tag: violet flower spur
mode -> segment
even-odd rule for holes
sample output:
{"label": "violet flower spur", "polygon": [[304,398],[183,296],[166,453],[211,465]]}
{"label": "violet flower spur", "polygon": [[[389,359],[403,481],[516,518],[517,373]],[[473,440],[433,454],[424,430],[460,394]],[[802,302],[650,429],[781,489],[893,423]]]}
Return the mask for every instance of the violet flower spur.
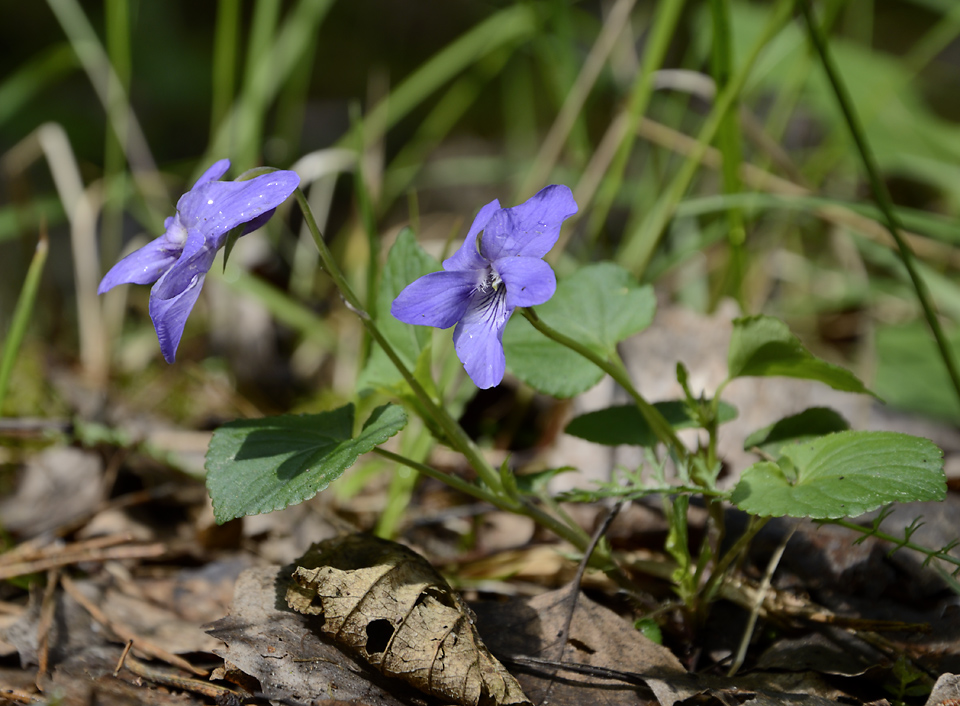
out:
{"label": "violet flower spur", "polygon": [[100,283],[97,293],[102,294],[121,283],[153,284],[149,300],[149,312],[155,327],[163,356],[168,363],[173,363],[187,318],[197,300],[206,275],[231,229],[247,223],[243,235],[256,230],[267,222],[277,206],[287,199],[299,185],[299,177],[293,171],[276,171],[245,181],[218,181],[228,170],[230,162],[225,158],[212,165],[178,201],[176,214],[164,221],[166,232],[142,248],[124,257],[109,270]]}
{"label": "violet flower spur", "polygon": [[410,324],[447,328],[456,324],[453,336],[456,352],[469,376],[478,387],[485,389],[500,384],[506,369],[502,338],[507,321],[515,308],[542,304],[552,297],[556,289],[556,278],[550,266],[542,259],[557,241],[562,222],[579,210],[568,186],[552,185],[543,189],[523,204],[504,210],[497,199],[483,207],[476,217],[460,249],[443,263],[443,271],[427,274],[405,287],[393,302],[391,312],[398,320]]}

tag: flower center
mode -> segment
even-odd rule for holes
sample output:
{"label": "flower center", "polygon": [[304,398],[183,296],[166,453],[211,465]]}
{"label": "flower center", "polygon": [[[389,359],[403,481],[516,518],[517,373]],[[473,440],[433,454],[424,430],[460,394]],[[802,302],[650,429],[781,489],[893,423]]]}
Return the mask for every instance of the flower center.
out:
{"label": "flower center", "polygon": [[188,237],[187,229],[180,223],[179,211],[173,218],[168,220],[167,227],[165,235],[168,242],[173,246],[177,248],[182,249]]}
{"label": "flower center", "polygon": [[479,290],[482,292],[497,292],[503,282],[497,272],[490,268],[486,275],[479,285]]}

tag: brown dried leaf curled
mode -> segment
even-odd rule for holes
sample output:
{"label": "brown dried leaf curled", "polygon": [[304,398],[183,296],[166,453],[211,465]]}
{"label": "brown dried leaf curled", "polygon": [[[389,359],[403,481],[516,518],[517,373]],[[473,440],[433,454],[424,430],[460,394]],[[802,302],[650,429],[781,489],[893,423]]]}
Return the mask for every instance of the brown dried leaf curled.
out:
{"label": "brown dried leaf curled", "polygon": [[519,685],[483,644],[475,630],[472,612],[446,582],[421,556],[401,545],[366,535],[352,535],[315,544],[299,561],[286,597],[289,606],[300,613],[324,616],[323,632],[368,662],[384,675],[399,678],[426,693],[467,706],[530,706]]}

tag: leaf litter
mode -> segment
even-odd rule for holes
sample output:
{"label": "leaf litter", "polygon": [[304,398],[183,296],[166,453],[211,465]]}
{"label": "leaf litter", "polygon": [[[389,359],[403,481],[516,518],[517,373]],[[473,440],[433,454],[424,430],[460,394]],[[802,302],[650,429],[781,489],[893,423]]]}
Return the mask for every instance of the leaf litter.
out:
{"label": "leaf litter", "polygon": [[[3,519],[18,518],[16,547],[0,556],[0,570],[13,571],[0,594],[0,685],[0,697],[22,704],[44,695],[63,694],[65,703],[130,703],[187,704],[258,698],[280,703],[450,704],[383,674],[324,633],[325,618],[298,614],[285,604],[295,566],[281,566],[313,542],[335,534],[344,516],[369,528],[384,487],[375,483],[342,502],[327,492],[304,505],[211,529],[210,512],[201,487],[135,452],[111,469],[115,447],[101,445],[89,451],[55,444],[56,453],[26,453],[16,492],[4,501]],[[570,587],[553,591],[574,573],[565,547],[527,532],[511,547],[511,530],[500,540],[485,536],[483,523],[444,521],[442,508],[433,524],[406,528],[403,537],[431,546],[430,558],[444,557],[448,574],[460,581],[475,614],[477,633],[532,702],[623,704],[643,703],[804,704],[879,702],[895,699],[898,655],[906,655],[919,674],[905,703],[919,705],[930,688],[929,706],[955,706],[960,659],[960,606],[936,570],[874,538],[854,546],[855,535],[841,528],[801,523],[773,580],[746,663],[751,672],[730,680],[721,674],[743,633],[744,609],[755,594],[748,592],[786,528],[774,521],[757,538],[736,585],[715,606],[710,621],[695,634],[684,634],[668,614],[662,625],[666,646],[648,642],[632,626],[633,619],[672,600],[668,581],[635,573],[640,603],[624,602],[611,584],[588,574],[570,621],[570,632],[562,647],[556,639]],[[636,557],[662,566],[663,521],[656,506],[634,503],[607,535],[627,566]],[[915,540],[930,546],[943,545],[956,535],[957,495],[951,492],[944,503],[897,507],[888,524],[894,534],[923,515]],[[43,591],[24,592],[22,571],[29,569],[37,586],[47,572],[59,570],[66,579],[50,584],[45,620]],[[192,675],[142,650],[152,643],[211,676]],[[411,507],[426,507],[441,493],[447,508],[451,491],[423,482]],[[70,583],[104,613],[102,623],[63,588]],[[873,633],[866,625],[928,625],[930,630]],[[134,635],[134,651],[114,677],[126,641],[116,629]],[[691,507],[691,544],[699,543],[703,513]],[[769,393],[749,413],[778,417]],[[572,508],[587,528],[594,522],[584,508]],[[445,609],[459,601],[452,592],[436,602]],[[46,669],[38,674],[45,637]],[[941,442],[951,455],[957,447]]]}

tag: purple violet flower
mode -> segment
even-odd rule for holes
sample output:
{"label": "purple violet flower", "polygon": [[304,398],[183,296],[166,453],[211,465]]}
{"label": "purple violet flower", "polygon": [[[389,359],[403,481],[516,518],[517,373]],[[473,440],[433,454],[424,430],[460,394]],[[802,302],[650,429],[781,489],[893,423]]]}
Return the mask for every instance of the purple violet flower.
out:
{"label": "purple violet flower", "polygon": [[288,198],[299,185],[299,177],[293,171],[276,171],[245,181],[217,181],[229,169],[230,163],[226,158],[217,162],[201,176],[190,191],[180,197],[175,215],[165,220],[165,233],[143,247],[123,258],[110,269],[99,284],[98,293],[102,294],[121,283],[153,284],[149,301],[149,312],[156,329],[162,353],[167,363],[173,363],[187,318],[197,300],[205,278],[219,249],[224,246],[229,230],[246,223],[243,235],[264,225],[273,214],[275,208]]}
{"label": "purple violet flower", "polygon": [[502,338],[507,321],[515,308],[542,304],[552,297],[556,288],[556,279],[551,267],[542,259],[557,241],[562,222],[579,210],[568,186],[552,185],[543,189],[523,204],[504,210],[496,199],[479,211],[460,249],[443,263],[443,271],[427,274],[404,288],[393,302],[391,309],[393,316],[404,323],[445,328],[456,325],[453,336],[456,352],[473,382],[484,389],[498,385],[504,376],[505,362]]}

